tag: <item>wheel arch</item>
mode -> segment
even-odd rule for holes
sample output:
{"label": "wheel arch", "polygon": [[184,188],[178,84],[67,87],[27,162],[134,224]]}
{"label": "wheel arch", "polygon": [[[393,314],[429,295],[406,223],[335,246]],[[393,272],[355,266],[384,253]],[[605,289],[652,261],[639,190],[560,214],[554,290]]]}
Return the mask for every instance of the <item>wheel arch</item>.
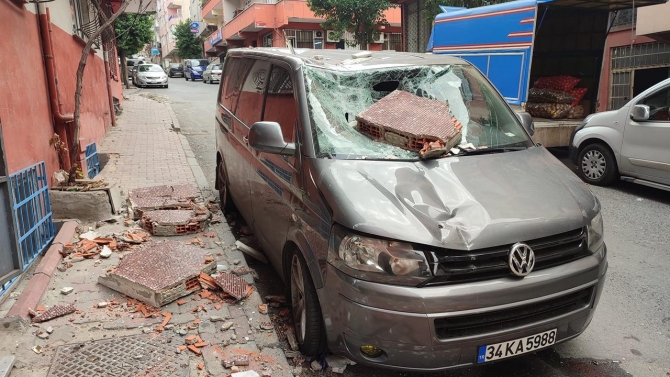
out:
{"label": "wheel arch", "polygon": [[[582,140],[579,146],[577,156],[580,156],[583,150],[587,147],[591,145],[598,144],[602,145],[610,151],[614,157],[617,166],[616,167],[618,173],[620,164],[619,158],[619,154],[615,152],[608,142],[600,138],[594,137]],[[579,159],[577,158],[578,165],[579,167]]]}
{"label": "wheel arch", "polygon": [[290,251],[298,251],[306,262],[308,271],[317,290],[324,286],[324,279],[315,254],[312,248],[301,230],[294,226],[288,233],[286,242],[282,250],[282,278],[287,282],[288,272],[291,264],[290,255],[291,255]]}

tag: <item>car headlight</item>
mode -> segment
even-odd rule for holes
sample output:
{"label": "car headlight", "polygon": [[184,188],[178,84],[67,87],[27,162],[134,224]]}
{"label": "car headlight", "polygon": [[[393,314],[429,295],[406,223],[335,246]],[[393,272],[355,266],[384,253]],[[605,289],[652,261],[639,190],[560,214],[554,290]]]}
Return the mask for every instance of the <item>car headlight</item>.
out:
{"label": "car headlight", "polygon": [[601,212],[597,212],[599,213],[592,219],[587,228],[588,230],[588,247],[590,251],[595,252],[600,248],[604,241],[604,227],[603,220]]}
{"label": "car headlight", "polygon": [[329,251],[329,262],[338,269],[348,275],[363,280],[389,284],[415,286],[431,277],[429,266],[424,253],[419,250],[415,250],[411,244],[403,242],[368,237],[352,233],[339,226],[334,226]]}

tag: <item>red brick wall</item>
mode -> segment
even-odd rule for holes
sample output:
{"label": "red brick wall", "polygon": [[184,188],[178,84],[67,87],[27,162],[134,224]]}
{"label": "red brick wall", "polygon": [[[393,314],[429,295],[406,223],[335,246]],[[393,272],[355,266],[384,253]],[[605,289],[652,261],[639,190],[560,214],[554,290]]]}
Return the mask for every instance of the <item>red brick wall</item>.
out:
{"label": "red brick wall", "polygon": [[[58,163],[56,154],[49,144],[49,139],[54,134],[46,79],[43,63],[36,15],[9,1],[0,1],[0,36],[0,67],[0,118],[9,172],[13,173],[41,161],[45,161],[50,176],[57,169]],[[27,5],[33,9],[35,5]]]}

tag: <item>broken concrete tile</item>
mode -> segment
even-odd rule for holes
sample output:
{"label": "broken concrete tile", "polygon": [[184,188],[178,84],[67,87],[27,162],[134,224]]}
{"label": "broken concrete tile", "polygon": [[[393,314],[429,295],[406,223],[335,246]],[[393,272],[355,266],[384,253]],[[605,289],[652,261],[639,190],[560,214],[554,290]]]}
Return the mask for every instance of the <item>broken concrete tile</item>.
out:
{"label": "broken concrete tile", "polygon": [[45,339],[49,338],[49,334],[45,332],[39,332],[37,335],[37,337],[41,339]]}
{"label": "broken concrete tile", "polygon": [[8,377],[13,367],[16,360],[16,356],[0,356],[0,377]]}
{"label": "broken concrete tile", "polygon": [[234,324],[234,322],[226,322],[221,326],[221,330],[224,331],[225,331],[231,328]]}
{"label": "broken concrete tile", "polygon": [[243,354],[239,355],[237,355],[233,356],[232,361],[235,366],[247,366],[250,364],[249,355]]}
{"label": "broken concrete tile", "polygon": [[107,307],[108,303],[103,301],[104,302],[100,302],[96,304],[97,308],[103,308]]}
{"label": "broken concrete tile", "polygon": [[53,327],[49,326],[50,327],[47,327],[45,331],[49,334],[52,334],[54,330]]}
{"label": "broken concrete tile", "polygon": [[314,360],[310,365],[312,370],[317,371],[321,371],[323,369],[320,363],[316,360]]}
{"label": "broken concrete tile", "polygon": [[348,365],[355,365],[356,363],[344,357],[335,355],[331,355],[325,358],[328,365],[334,373],[340,374],[344,373],[344,371]]}
{"label": "broken concrete tile", "polygon": [[294,351],[298,351],[299,348],[297,340],[294,332],[292,328],[290,328],[285,331],[290,348]]}
{"label": "broken concrete tile", "polygon": [[148,211],[143,213],[140,223],[141,226],[152,234],[158,236],[170,236],[196,233],[201,231],[206,228],[207,223],[211,215],[208,211],[204,214],[200,214],[196,211],[188,209],[186,210],[162,210]]}
{"label": "broken concrete tile", "polygon": [[247,295],[248,284],[245,280],[235,275],[226,273],[222,273],[217,276],[213,278],[223,291],[238,300],[239,300]]}
{"label": "broken concrete tile", "polygon": [[224,318],[220,316],[211,316],[210,319],[211,322],[220,322],[224,320]]}
{"label": "broken concrete tile", "polygon": [[66,295],[67,295],[73,292],[74,288],[72,287],[63,287],[60,292],[61,294]]}
{"label": "broken concrete tile", "polygon": [[38,323],[39,322],[43,322],[62,316],[75,312],[76,308],[72,304],[68,305],[56,305],[50,308],[44,312],[32,318],[32,322]]}
{"label": "broken concrete tile", "polygon": [[212,273],[215,268],[215,262],[203,263],[209,254],[200,248],[175,241],[167,241],[160,243],[154,243],[146,246],[142,251],[129,254],[120,262],[116,268],[98,278],[99,283],[134,298],[145,302],[155,307],[159,307],[200,289],[199,276],[201,272]]}
{"label": "broken concrete tile", "polygon": [[102,250],[99,255],[100,255],[101,258],[109,258],[112,254],[112,250],[106,245],[104,245]]}

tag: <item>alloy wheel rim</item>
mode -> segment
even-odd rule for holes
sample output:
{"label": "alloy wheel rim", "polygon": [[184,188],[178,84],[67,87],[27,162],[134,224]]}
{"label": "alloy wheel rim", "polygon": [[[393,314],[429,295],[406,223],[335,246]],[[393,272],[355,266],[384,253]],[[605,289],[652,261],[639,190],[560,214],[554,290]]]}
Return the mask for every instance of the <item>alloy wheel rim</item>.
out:
{"label": "alloy wheel rim", "polygon": [[596,150],[589,150],[584,156],[582,160],[581,166],[583,172],[586,177],[592,180],[597,180],[601,178],[605,173],[607,167],[606,162],[604,155],[600,152]]}
{"label": "alloy wheel rim", "polygon": [[297,334],[298,340],[301,345],[304,342],[306,333],[306,311],[305,294],[304,277],[302,271],[301,261],[297,255],[293,255],[291,266],[291,295],[293,319]]}

